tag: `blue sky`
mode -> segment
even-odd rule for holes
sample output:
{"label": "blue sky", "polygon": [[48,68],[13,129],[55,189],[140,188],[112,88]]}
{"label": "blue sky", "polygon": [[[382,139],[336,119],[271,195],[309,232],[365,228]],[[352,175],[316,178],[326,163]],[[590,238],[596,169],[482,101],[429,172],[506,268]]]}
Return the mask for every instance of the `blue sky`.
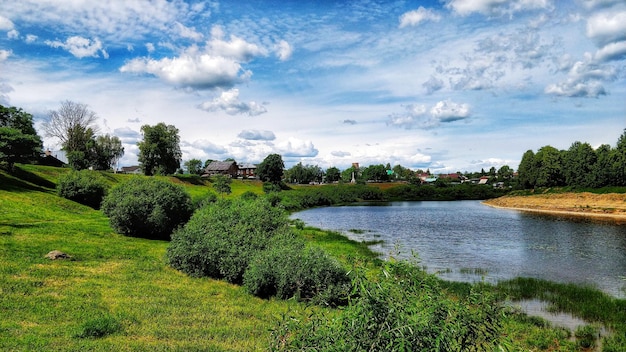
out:
{"label": "blue sky", "polygon": [[[288,166],[299,163],[346,169],[354,162],[366,165],[383,163],[436,172],[475,171],[508,165],[516,170],[523,153],[547,145],[566,150],[574,141],[614,145],[626,126],[626,2],[622,0],[552,0],[334,1],[243,1],[121,0],[99,1],[75,0],[0,0],[0,104],[20,107],[36,116],[37,126],[65,100],[88,104],[98,115],[99,130],[122,138],[126,152],[120,166],[136,164],[141,125],[163,122],[179,128],[184,159],[227,159],[256,163],[271,153],[280,153]],[[44,138],[46,148],[59,149],[58,141]]]}

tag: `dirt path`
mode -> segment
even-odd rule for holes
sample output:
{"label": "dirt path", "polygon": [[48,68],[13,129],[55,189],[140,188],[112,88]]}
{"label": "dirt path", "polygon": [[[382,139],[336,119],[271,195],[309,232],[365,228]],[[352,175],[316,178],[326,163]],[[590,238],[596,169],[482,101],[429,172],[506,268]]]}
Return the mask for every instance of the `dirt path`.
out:
{"label": "dirt path", "polygon": [[495,207],[506,208],[527,211],[568,215],[599,218],[613,219],[621,223],[626,223],[626,194],[617,193],[603,194],[596,194],[585,192],[580,193],[544,194],[525,196],[506,196],[485,201],[484,204]]}

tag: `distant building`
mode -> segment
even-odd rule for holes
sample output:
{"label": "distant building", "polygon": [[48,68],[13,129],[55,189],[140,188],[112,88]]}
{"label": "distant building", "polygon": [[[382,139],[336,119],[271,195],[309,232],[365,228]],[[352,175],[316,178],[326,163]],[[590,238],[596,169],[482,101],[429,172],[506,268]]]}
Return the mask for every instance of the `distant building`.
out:
{"label": "distant building", "polygon": [[60,159],[64,158],[65,154],[63,152],[61,157],[58,153],[54,153],[50,150],[46,150],[43,154],[39,162],[40,165],[50,166],[57,167],[62,167],[66,166],[67,162]]}
{"label": "distant building", "polygon": [[243,164],[238,166],[237,176],[243,178],[255,178],[256,176],[257,165],[251,164]]}
{"label": "distant building", "polygon": [[141,174],[142,172],[140,166],[128,166],[126,167],[121,167],[120,172],[124,174]]}
{"label": "distant building", "polygon": [[236,161],[213,161],[205,168],[203,176],[205,177],[215,175],[228,175],[233,178],[237,177],[238,171],[238,167]]}

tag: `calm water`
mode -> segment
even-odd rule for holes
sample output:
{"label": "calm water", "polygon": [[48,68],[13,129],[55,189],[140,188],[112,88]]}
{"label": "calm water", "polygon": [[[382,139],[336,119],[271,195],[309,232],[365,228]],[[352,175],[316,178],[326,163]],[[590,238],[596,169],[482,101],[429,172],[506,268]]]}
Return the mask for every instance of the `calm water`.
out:
{"label": "calm water", "polygon": [[382,240],[382,244],[371,247],[385,258],[400,249],[400,257],[411,257],[411,250],[418,254],[421,264],[444,279],[463,281],[485,280],[490,282],[522,276],[565,282],[591,284],[617,297],[626,297],[626,225],[525,213],[488,207],[477,201],[457,201],[453,202],[394,202],[376,206],[363,205],[317,208],[296,213],[291,217],[300,219],[310,226],[339,231],[353,239],[361,241]]}

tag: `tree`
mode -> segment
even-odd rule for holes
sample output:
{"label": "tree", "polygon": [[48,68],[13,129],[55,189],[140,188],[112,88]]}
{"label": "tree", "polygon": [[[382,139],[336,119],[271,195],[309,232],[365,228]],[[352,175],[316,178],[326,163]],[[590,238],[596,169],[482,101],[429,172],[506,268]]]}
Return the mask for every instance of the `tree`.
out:
{"label": "tree", "polygon": [[535,165],[535,153],[531,150],[527,150],[523,155],[518,168],[519,180],[521,187],[524,189],[534,188],[536,184],[537,172]]}
{"label": "tree", "polygon": [[370,165],[367,169],[363,171],[363,175],[366,180],[381,181],[386,181],[390,178],[387,172],[387,168],[384,165],[380,164],[378,165]]}
{"label": "tree", "polygon": [[12,171],[15,163],[36,160],[40,156],[42,148],[41,138],[37,134],[33,126],[33,116],[15,107],[5,107],[0,104],[0,163],[6,164],[9,171]]}
{"label": "tree", "polygon": [[178,133],[179,131],[175,126],[161,123],[154,126],[144,125],[141,128],[143,136],[143,140],[138,142],[139,152],[138,160],[145,175],[150,176],[157,174],[163,175],[174,174],[180,166],[182,155],[179,144],[180,140]]}
{"label": "tree", "polygon": [[84,144],[89,138],[85,135],[91,133],[92,137],[97,131],[95,124],[98,117],[95,112],[89,110],[88,105],[67,100],[61,103],[61,107],[57,110],[48,112],[48,121],[44,122],[42,125],[46,137],[54,137],[59,139],[64,150],[68,153],[75,151],[85,151]]}
{"label": "tree", "polygon": [[314,181],[320,181],[323,174],[322,169],[318,166],[308,165],[304,165],[300,162],[288,170],[287,170],[285,174],[285,178],[290,182],[298,183],[303,184],[308,184]]}
{"label": "tree", "polygon": [[199,159],[192,159],[185,162],[184,165],[185,168],[189,174],[195,174],[200,175],[202,174],[204,170],[202,161]]}
{"label": "tree", "polygon": [[594,170],[597,160],[597,156],[590,144],[586,143],[577,142],[573,143],[567,151],[563,155],[563,173],[565,184],[569,186],[578,187],[593,187],[595,180]]}
{"label": "tree", "polygon": [[263,181],[270,182],[276,184],[280,183],[282,179],[283,174],[284,164],[282,158],[279,154],[270,154],[258,165],[257,170],[257,176]]}
{"label": "tree", "polygon": [[111,136],[107,134],[107,135],[96,137],[94,145],[94,154],[93,167],[97,170],[108,170],[115,167],[118,161],[124,154],[124,149],[121,140],[115,136]]}
{"label": "tree", "polygon": [[215,181],[213,185],[213,187],[218,193],[222,195],[222,197],[226,194],[230,194],[231,192],[231,185],[232,179],[229,177],[225,175],[216,175],[215,177]]}
{"label": "tree", "polygon": [[512,178],[513,174],[513,170],[507,165],[503,165],[497,172],[498,177],[506,180]]}
{"label": "tree", "polygon": [[538,168],[537,175],[536,186],[541,187],[551,187],[564,185],[564,180],[562,172],[562,153],[554,147],[548,145],[539,149],[535,157],[535,163]]}
{"label": "tree", "polygon": [[337,182],[341,178],[341,174],[339,169],[335,167],[331,167],[326,170],[326,182],[328,183]]}
{"label": "tree", "polygon": [[593,171],[594,187],[600,187],[609,186],[615,178],[612,174],[613,174],[612,165],[612,151],[610,146],[606,144],[603,144],[595,150],[596,156],[596,162],[595,167]]}
{"label": "tree", "polygon": [[612,152],[612,172],[615,179],[613,185],[620,186],[626,186],[626,128],[623,133],[618,139],[616,147]]}

